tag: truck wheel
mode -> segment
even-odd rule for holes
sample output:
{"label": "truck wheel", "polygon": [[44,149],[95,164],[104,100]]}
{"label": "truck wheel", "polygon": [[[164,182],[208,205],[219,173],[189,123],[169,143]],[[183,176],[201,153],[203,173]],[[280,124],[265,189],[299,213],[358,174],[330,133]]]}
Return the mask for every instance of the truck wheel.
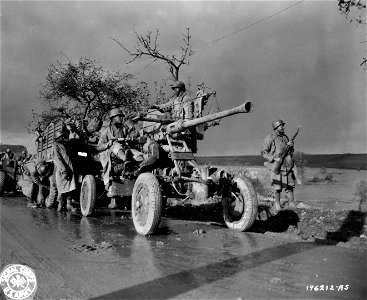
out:
{"label": "truck wheel", "polygon": [[83,179],[81,187],[80,200],[80,204],[81,212],[83,216],[90,216],[93,212],[95,207],[96,197],[96,181],[94,176],[92,175],[86,175]]}
{"label": "truck wheel", "polygon": [[49,179],[50,183],[50,188],[49,193],[45,201],[45,204],[46,208],[53,208],[54,206],[58,195],[56,183],[56,179],[55,175],[51,175]]}
{"label": "truck wheel", "polygon": [[0,170],[0,196],[2,196],[5,190],[6,174],[5,172]]}
{"label": "truck wheel", "polygon": [[251,182],[246,178],[242,178],[236,177],[233,179],[233,183],[229,189],[223,192],[222,201],[223,218],[228,228],[235,229],[235,230],[244,231],[250,228],[254,222],[256,218],[258,205],[257,200],[257,195]]}
{"label": "truck wheel", "polygon": [[162,211],[162,201],[160,185],[156,177],[151,173],[141,173],[137,179],[134,185],[132,196],[132,202],[131,206],[133,222],[136,230],[139,234],[144,235],[148,235],[154,233],[160,223]]}

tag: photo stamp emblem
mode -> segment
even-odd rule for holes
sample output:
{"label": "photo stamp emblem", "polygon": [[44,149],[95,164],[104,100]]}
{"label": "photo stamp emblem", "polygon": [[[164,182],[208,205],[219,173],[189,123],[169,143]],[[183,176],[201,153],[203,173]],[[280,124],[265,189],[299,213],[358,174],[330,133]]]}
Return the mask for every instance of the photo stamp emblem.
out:
{"label": "photo stamp emblem", "polygon": [[32,299],[37,289],[37,281],[35,273],[30,267],[24,265],[16,264],[12,264],[6,266],[3,270],[0,275],[0,285],[5,296],[9,299]]}

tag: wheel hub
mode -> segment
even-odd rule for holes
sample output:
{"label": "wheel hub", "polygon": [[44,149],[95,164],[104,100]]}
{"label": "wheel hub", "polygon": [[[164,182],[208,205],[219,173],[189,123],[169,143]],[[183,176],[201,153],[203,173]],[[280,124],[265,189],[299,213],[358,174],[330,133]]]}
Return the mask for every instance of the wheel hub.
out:
{"label": "wheel hub", "polygon": [[142,186],[139,186],[135,203],[135,215],[137,218],[137,222],[142,226],[144,226],[146,222],[148,214],[149,208],[149,203],[148,198],[149,200],[148,188],[144,185],[140,185]]}
{"label": "wheel hub", "polygon": [[234,219],[240,219],[244,211],[244,202],[243,198],[241,194],[237,194],[232,192],[230,192],[230,195],[226,198],[227,206],[227,211],[230,216]]}

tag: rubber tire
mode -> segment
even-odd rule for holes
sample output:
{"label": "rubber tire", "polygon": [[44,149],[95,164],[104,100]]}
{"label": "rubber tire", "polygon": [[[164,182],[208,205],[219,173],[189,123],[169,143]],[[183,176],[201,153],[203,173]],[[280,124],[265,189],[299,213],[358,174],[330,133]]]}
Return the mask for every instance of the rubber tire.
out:
{"label": "rubber tire", "polygon": [[49,189],[50,187],[49,193],[46,199],[45,200],[45,204],[46,208],[53,208],[55,205],[57,198],[58,194],[55,175],[51,175],[49,179],[50,185]]}
{"label": "rubber tire", "polygon": [[222,196],[222,209],[224,221],[228,228],[240,231],[244,231],[250,228],[256,219],[257,213],[258,208],[257,195],[252,184],[248,178],[235,177],[233,180],[236,184],[243,199],[244,208],[242,214],[240,213],[238,218],[234,219],[230,213],[229,214],[228,198]]}
{"label": "rubber tire", "polygon": [[96,202],[96,181],[94,176],[92,175],[86,175],[83,179],[81,186],[80,193],[80,207],[82,215],[86,217],[91,215],[93,214]]}
{"label": "rubber tire", "polygon": [[[156,177],[151,173],[141,173],[135,183],[133,188],[131,208],[132,212],[132,216],[134,225],[137,232],[142,235],[146,235],[153,234],[158,227],[161,220],[162,210],[162,201],[161,190],[160,185]],[[138,208],[137,204],[139,203],[139,207],[143,207],[143,211]],[[142,200],[145,202],[142,206],[140,205]],[[142,212],[146,215],[141,217]]]}
{"label": "rubber tire", "polygon": [[0,196],[2,196],[5,190],[6,176],[7,176],[5,172],[1,170],[0,171]]}

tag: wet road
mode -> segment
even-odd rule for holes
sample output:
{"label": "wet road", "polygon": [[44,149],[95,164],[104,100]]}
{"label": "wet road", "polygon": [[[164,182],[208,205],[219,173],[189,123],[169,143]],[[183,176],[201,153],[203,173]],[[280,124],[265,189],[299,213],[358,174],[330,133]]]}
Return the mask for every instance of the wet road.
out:
{"label": "wet road", "polygon": [[[1,268],[10,263],[26,264],[35,270],[38,282],[38,288],[35,299],[73,299],[77,298],[112,299],[167,299],[172,298],[187,299],[310,298],[349,299],[366,298],[366,252],[332,246],[320,245],[260,234],[235,232],[220,226],[169,219],[164,219],[158,235],[147,237],[140,236],[135,233],[129,213],[117,212],[112,214],[108,211],[100,211],[96,217],[84,218],[80,214],[60,213],[51,210],[27,208],[25,198],[0,197],[1,225]],[[329,287],[329,291],[306,291],[309,285]],[[201,229],[206,233],[198,234],[196,230]],[[335,290],[330,292],[331,284]],[[342,292],[340,285],[344,285]]]}

